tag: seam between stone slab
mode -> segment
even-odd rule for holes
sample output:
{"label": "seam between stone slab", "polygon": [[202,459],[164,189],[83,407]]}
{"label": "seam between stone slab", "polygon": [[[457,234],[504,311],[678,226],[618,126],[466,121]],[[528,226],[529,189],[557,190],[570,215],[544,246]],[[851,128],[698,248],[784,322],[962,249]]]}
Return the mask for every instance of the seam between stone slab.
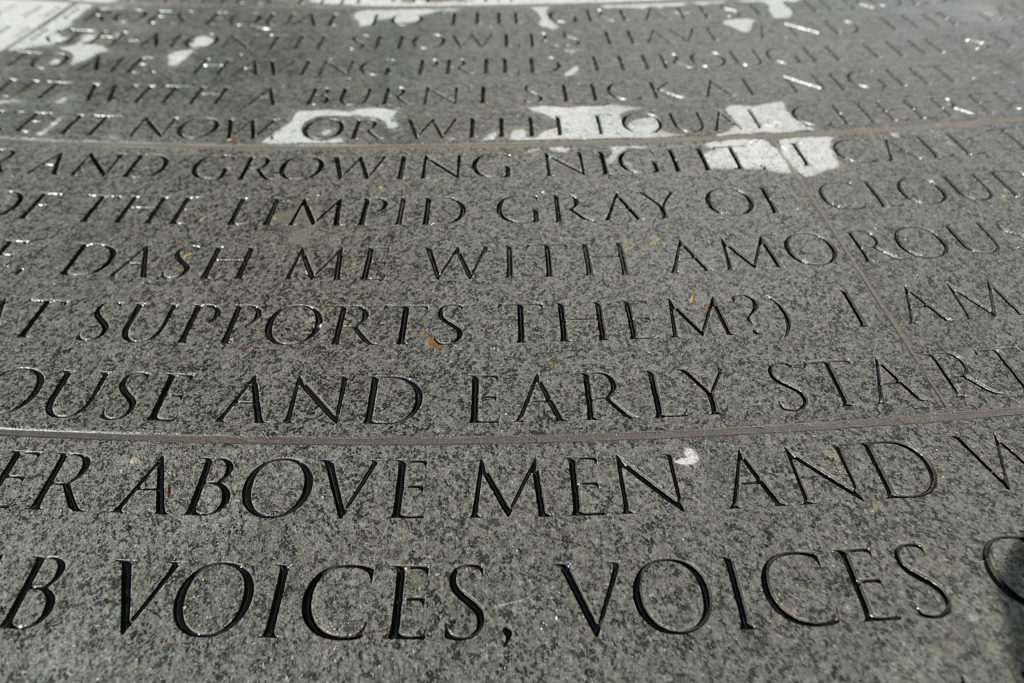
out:
{"label": "seam between stone slab", "polygon": [[414,149],[442,149],[523,148],[634,146],[652,146],[727,140],[735,138],[772,140],[827,136],[834,137],[968,128],[1014,124],[1024,124],[1024,114],[963,121],[949,121],[875,127],[864,127],[837,129],[818,129],[788,133],[773,133],[711,134],[668,136],[652,138],[636,137],[589,139],[480,140],[423,142],[345,143],[314,142],[295,144],[248,143],[234,142],[172,142],[117,139],[77,139],[0,135],[0,143],[14,143],[58,144],[66,146],[99,146],[189,149],[236,149],[285,150],[307,149],[316,150],[375,149],[396,151]]}
{"label": "seam between stone slab", "polygon": [[850,264],[906,348],[917,368],[943,407],[948,408],[948,404],[927,372],[916,351],[910,338],[898,323],[895,317],[888,308],[866,274],[852,254],[836,229],[829,215],[815,200],[815,196],[809,185],[790,160],[784,157],[797,181],[809,200],[814,210],[825,223],[842,250]]}
{"label": "seam between stone slab", "polygon": [[582,433],[560,433],[517,435],[358,437],[350,436],[325,437],[213,434],[172,434],[75,430],[59,430],[0,427],[0,438],[23,438],[178,444],[297,446],[424,446],[447,447],[471,445],[505,445],[563,443],[589,443],[635,441],[661,441],[738,436],[761,436],[888,427],[909,427],[940,423],[1024,416],[1024,407],[1013,407],[964,411],[944,411],[921,414],[847,420],[810,422],[802,424],[773,424],[649,431],[625,431]]}

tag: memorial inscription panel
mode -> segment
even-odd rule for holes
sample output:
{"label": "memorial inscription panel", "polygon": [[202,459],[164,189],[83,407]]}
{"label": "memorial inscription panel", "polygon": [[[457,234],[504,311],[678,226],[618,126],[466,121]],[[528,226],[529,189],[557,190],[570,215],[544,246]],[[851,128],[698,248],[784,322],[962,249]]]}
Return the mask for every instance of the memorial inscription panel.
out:
{"label": "memorial inscription panel", "polygon": [[1020,680],[1024,669],[1024,278],[1024,125],[1019,2],[796,0],[581,2],[79,2],[0,0],[0,558],[0,652],[11,679],[145,675],[682,678]]}

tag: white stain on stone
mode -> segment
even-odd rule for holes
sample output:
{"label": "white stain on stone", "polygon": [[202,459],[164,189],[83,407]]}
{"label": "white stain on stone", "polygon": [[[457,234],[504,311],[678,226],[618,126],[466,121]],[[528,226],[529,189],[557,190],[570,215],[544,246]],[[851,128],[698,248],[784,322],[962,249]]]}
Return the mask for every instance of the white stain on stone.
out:
{"label": "white stain on stone", "polygon": [[579,72],[580,68],[578,65],[574,65],[564,72],[563,77],[570,77],[574,76]]}
{"label": "white stain on stone", "polygon": [[740,0],[745,4],[762,4],[766,5],[770,15],[774,19],[790,19],[793,15],[793,9],[788,5],[794,3],[799,2],[799,0]]}
{"label": "white stain on stone", "polygon": [[758,137],[737,137],[744,136],[814,131],[813,125],[794,117],[783,101],[753,105],[729,105],[725,111],[737,125],[719,135],[727,139],[711,141],[703,145],[704,157],[710,167],[719,170],[760,170],[785,174],[794,171],[804,176],[812,176],[839,167],[839,160],[832,147],[832,138],[827,136],[813,136],[786,138],[773,141]]}
{"label": "white stain on stone", "polygon": [[806,177],[813,176],[826,171],[838,169],[840,165],[838,157],[833,148],[833,138],[828,136],[809,136],[798,138],[786,138],[778,140],[780,149],[782,155],[799,174]]}
{"label": "white stain on stone", "polygon": [[200,49],[208,47],[212,45],[216,42],[216,36],[203,34],[195,37],[188,42],[189,48],[171,51],[167,56],[167,62],[169,66],[176,67],[183,63],[193,54],[196,49]]}
{"label": "white stain on stone", "polygon": [[750,18],[731,18],[722,21],[723,25],[743,33],[749,33],[752,29],[755,23],[755,20]]}
{"label": "white stain on stone", "polygon": [[[648,0],[626,1],[621,0],[615,3],[602,5],[602,7],[617,9],[652,9],[668,7],[701,6],[719,6],[723,4],[722,0],[673,0],[657,2],[652,2]],[[743,4],[758,4],[765,5],[771,18],[776,19],[790,19],[793,15],[793,9],[788,5],[798,3],[801,0],[737,0]],[[590,0],[571,0],[562,4],[589,4]]]}
{"label": "white stain on stone", "polygon": [[[488,7],[504,5],[524,5],[523,0],[455,0],[442,2],[438,0],[314,0],[307,4],[322,5],[368,6],[394,8],[415,7],[428,7],[450,9]],[[725,0],[619,0],[615,3],[599,5],[604,8],[630,7],[644,9],[652,7],[716,6],[722,4]],[[559,5],[596,5],[595,0],[559,0]],[[764,0],[737,0],[741,2],[766,1]],[[798,0],[784,0],[792,3]]]}
{"label": "white stain on stone", "polygon": [[548,7],[544,6],[536,6],[531,8],[537,14],[538,20],[538,25],[542,28],[552,30],[556,30],[560,28],[558,24],[553,21],[550,17]]}
{"label": "white stain on stone", "polygon": [[755,105],[730,105],[726,107],[726,114],[738,125],[720,134],[725,135],[800,132],[813,130],[813,126],[794,117],[783,101],[778,101]]}
{"label": "white stain on stone", "polygon": [[[629,116],[636,108],[622,105],[578,106],[532,106],[529,111],[553,120],[547,127],[536,131],[539,122],[535,122],[535,133],[531,136],[526,128],[519,128],[509,131],[506,138],[512,140],[524,140],[528,139],[543,140],[557,139],[562,140],[585,140],[631,138],[653,138],[671,136],[670,132],[661,130],[662,124],[656,119],[640,114]],[[496,140],[498,135],[494,131],[483,140]]]}
{"label": "white stain on stone", "polygon": [[187,49],[182,49],[169,52],[167,56],[167,62],[169,67],[176,67],[185,62],[195,50]]}
{"label": "white stain on stone", "polygon": [[779,173],[790,173],[790,168],[778,149],[769,140],[750,138],[706,142],[703,149],[705,162],[713,169],[722,170],[737,169],[762,170]]}
{"label": "white stain on stone", "polygon": [[[346,125],[342,119],[368,119],[382,123],[387,129],[394,129],[399,126],[395,119],[398,110],[386,108],[362,108],[347,110],[307,110],[296,112],[291,120],[262,141],[267,144],[343,144],[349,137],[344,134]],[[306,131],[308,125],[320,118],[336,120],[338,133],[324,138],[311,138],[307,136]]]}
{"label": "white stain on stone", "polygon": [[38,28],[58,15],[69,7],[71,3],[51,3],[15,1],[0,1],[0,50],[7,50],[12,48]]}
{"label": "white stain on stone", "polygon": [[[721,5],[723,0],[698,0],[694,1],[678,0],[659,1],[651,2],[648,0],[627,0],[608,4],[600,4],[601,7],[607,9],[627,9],[646,10],[664,8],[684,7],[691,6],[717,6]],[[584,4],[592,4],[592,0],[571,0],[568,2],[563,2],[559,4],[577,5]]]}
{"label": "white stain on stone", "polygon": [[438,13],[443,10],[433,9],[413,9],[404,8],[400,9],[380,9],[358,10],[351,15],[359,27],[368,27],[379,22],[392,22],[399,26],[406,26],[418,23],[426,16]]}
{"label": "white stain on stone", "polygon": [[69,42],[74,36],[64,34],[96,3],[49,2],[38,2],[30,0],[2,0],[0,4],[0,50],[24,50],[56,47],[71,56],[71,64],[79,64],[107,51],[107,46],[83,42]]}
{"label": "white stain on stone", "polygon": [[691,447],[684,447],[682,455],[680,457],[674,458],[674,462],[678,465],[685,466],[696,466],[699,462],[699,456],[696,450]]}
{"label": "white stain on stone", "polygon": [[[308,4],[327,6],[343,5],[356,7],[361,6],[385,7],[391,9],[430,7],[434,10],[487,7],[506,5],[522,5],[524,0],[454,0],[450,2],[440,2],[436,0],[314,0]],[[725,0],[619,0],[616,2],[600,6],[607,9],[644,9],[670,7],[705,6],[721,6]],[[734,0],[739,3],[748,4],[760,3],[767,6],[770,15],[774,18],[791,18],[793,10],[787,6],[800,0]],[[559,0],[559,5],[595,5],[594,0]],[[98,0],[105,2],[112,2],[116,0]],[[380,11],[374,8],[373,12]]]}

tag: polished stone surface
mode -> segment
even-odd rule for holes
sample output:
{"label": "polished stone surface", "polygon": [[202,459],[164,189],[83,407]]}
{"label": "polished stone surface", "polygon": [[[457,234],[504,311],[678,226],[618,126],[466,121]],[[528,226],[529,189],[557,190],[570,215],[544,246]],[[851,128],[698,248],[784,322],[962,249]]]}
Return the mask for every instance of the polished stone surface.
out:
{"label": "polished stone surface", "polygon": [[0,0],[0,525],[0,652],[11,679],[110,677],[674,678],[1020,680],[1024,669],[1024,347],[1024,108],[1020,2],[803,0],[590,2],[68,2]]}

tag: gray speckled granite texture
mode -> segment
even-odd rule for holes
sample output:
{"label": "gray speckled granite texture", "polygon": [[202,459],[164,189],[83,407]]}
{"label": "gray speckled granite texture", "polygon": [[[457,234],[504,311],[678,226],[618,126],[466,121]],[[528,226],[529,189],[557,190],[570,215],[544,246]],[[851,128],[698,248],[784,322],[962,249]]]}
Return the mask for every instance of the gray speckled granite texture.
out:
{"label": "gray speckled granite texture", "polygon": [[253,678],[1021,680],[1024,669],[1024,279],[1024,130],[1020,2],[799,0],[527,4],[520,2],[74,2],[0,0],[0,659],[5,679]]}

